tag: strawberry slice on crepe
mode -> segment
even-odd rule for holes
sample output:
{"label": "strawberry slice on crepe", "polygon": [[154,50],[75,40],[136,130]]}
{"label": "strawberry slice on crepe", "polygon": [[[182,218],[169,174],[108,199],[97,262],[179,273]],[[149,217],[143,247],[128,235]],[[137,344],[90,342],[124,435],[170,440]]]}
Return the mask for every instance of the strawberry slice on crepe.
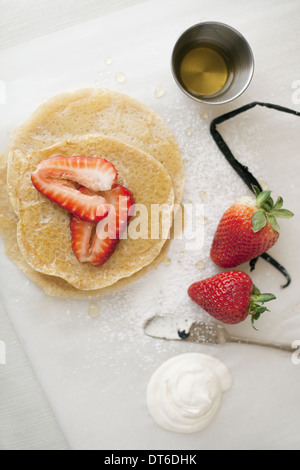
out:
{"label": "strawberry slice on crepe", "polygon": [[[94,157],[75,156],[71,157],[55,156],[40,163],[31,177],[32,182],[35,188],[41,193],[48,198],[82,219],[89,222],[97,222],[108,216],[109,208],[104,198],[94,193],[100,191],[106,191],[110,190],[117,180],[117,172],[113,164],[105,160]],[[93,193],[85,194],[77,189],[76,184],[90,189]]]}
{"label": "strawberry slice on crepe", "polygon": [[[96,224],[86,221],[75,215],[71,215],[72,248],[78,260],[83,263],[88,262],[95,266],[102,266],[111,256],[114,252],[121,236],[128,224],[130,219],[130,209],[134,204],[134,200],[130,191],[121,185],[115,184],[112,189],[102,194],[109,206],[109,211],[107,217]],[[85,195],[92,194],[87,188],[81,188],[80,192]]]}

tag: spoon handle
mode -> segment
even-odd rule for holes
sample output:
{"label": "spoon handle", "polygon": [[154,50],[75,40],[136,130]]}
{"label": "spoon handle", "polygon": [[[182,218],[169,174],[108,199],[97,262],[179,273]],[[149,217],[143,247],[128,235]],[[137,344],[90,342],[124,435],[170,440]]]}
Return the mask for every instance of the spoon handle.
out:
{"label": "spoon handle", "polygon": [[231,336],[227,335],[229,336],[226,338],[227,342],[232,343],[236,343],[252,345],[265,347],[285,351],[290,353],[294,353],[295,352],[295,348],[291,347],[293,346],[288,344],[272,343],[264,342],[248,339]]}

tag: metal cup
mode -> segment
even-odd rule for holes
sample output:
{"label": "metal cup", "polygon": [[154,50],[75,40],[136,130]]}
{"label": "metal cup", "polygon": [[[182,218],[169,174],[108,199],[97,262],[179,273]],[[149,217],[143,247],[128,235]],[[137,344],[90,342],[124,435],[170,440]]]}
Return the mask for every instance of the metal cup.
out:
{"label": "metal cup", "polygon": [[[175,80],[182,91],[191,98],[201,103],[215,105],[227,103],[239,97],[248,87],[252,79],[254,72],[254,57],[250,46],[245,38],[235,29],[225,24],[216,22],[203,22],[192,27],[183,33],[175,45],[172,57],[172,69]],[[187,53],[193,49],[205,45],[216,46],[226,60],[229,65],[228,79],[224,86],[216,93],[212,95],[202,96],[188,89],[183,82],[181,75],[181,65],[183,60]]]}

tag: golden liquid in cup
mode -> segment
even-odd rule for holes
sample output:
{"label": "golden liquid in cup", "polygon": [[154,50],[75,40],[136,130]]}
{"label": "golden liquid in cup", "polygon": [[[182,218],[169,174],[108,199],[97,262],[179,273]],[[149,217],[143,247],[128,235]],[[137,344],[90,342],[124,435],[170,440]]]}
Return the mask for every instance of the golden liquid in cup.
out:
{"label": "golden liquid in cup", "polygon": [[213,44],[205,44],[194,47],[183,57],[180,68],[180,74],[183,85],[190,92],[199,96],[211,96],[216,94],[224,88],[230,76],[230,65],[228,60],[218,46]]}

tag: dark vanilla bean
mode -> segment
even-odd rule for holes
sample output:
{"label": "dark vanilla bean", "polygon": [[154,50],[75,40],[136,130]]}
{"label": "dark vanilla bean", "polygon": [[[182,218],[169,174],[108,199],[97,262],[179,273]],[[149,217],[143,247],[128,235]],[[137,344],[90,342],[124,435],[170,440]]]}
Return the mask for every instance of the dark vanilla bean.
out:
{"label": "dark vanilla bean", "polygon": [[[278,105],[260,102],[253,102],[249,104],[227,113],[216,118],[211,122],[210,131],[212,136],[220,150],[228,162],[242,179],[251,191],[255,192],[253,188],[255,186],[262,192],[262,188],[260,184],[253,174],[252,174],[247,166],[241,164],[234,156],[229,147],[218,130],[217,131],[217,126],[228,120],[241,114],[257,106],[264,107],[297,116],[300,116],[300,112]],[[267,253],[265,253],[259,257],[261,257],[282,273],[282,275],[286,278],[287,282],[282,288],[286,288],[290,285],[292,280],[287,270],[278,262]],[[252,272],[255,268],[259,258],[251,261],[250,265]]]}

